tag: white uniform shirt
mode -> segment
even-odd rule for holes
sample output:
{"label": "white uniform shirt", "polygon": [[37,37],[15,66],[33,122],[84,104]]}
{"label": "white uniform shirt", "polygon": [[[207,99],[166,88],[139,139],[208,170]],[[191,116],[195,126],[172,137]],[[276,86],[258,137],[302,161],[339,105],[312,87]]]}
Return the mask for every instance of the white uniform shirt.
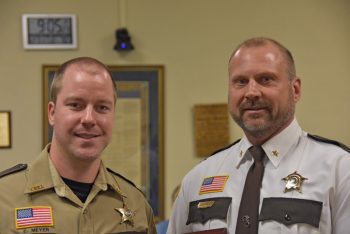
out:
{"label": "white uniform shirt", "polygon": [[[266,154],[265,161],[265,168],[260,197],[260,213],[262,206],[263,200],[267,201],[270,197],[275,204],[282,199],[287,208],[279,213],[273,204],[263,215],[265,219],[259,222],[259,234],[314,234],[318,233],[327,234],[343,234],[350,233],[350,153],[336,145],[316,140],[310,137],[301,129],[295,119],[287,128],[264,144],[262,146]],[[236,226],[238,212],[246,176],[249,168],[254,163],[248,149],[252,144],[244,137],[240,141],[230,147],[219,152],[194,167],[183,179],[182,187],[174,206],[167,233],[176,234],[223,228],[227,228],[228,233],[234,234]],[[294,173],[303,178],[298,186],[285,191],[286,186],[295,185],[292,180],[282,179]],[[205,187],[213,179],[217,181],[216,187],[212,185]],[[311,225],[305,220],[312,220],[317,224]],[[208,199],[201,202],[202,207],[198,209],[198,201]],[[192,201],[192,214],[188,207]],[[227,198],[232,201],[227,202]]]}

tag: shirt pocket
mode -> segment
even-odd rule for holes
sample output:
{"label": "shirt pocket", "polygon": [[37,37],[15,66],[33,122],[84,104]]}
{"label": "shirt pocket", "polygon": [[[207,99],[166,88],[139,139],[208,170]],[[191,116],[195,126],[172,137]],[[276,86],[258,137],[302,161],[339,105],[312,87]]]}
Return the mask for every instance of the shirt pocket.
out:
{"label": "shirt pocket", "polygon": [[187,220],[186,225],[198,223],[204,224],[205,223],[209,220],[219,220],[223,221],[227,224],[227,220],[228,210],[230,206],[232,201],[232,197],[214,197],[212,198],[208,198],[190,202],[189,207],[188,219]]}
{"label": "shirt pocket", "polygon": [[322,210],[322,202],[318,201],[302,199],[288,198],[274,197],[276,198],[264,198],[261,209],[259,217],[259,221],[267,222],[270,221],[275,221],[286,226],[288,230],[300,229],[305,229],[308,231],[305,233],[319,233],[319,227]]}

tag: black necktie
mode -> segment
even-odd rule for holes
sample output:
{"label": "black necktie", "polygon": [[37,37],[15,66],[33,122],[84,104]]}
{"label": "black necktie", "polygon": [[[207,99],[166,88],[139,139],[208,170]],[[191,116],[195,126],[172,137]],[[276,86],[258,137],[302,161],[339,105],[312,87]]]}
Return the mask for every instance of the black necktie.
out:
{"label": "black necktie", "polygon": [[236,234],[258,234],[258,218],[260,198],[260,191],[264,170],[263,160],[265,153],[261,146],[252,146],[249,150],[254,159],[254,163],[253,164],[248,171],[242,196],[237,219]]}

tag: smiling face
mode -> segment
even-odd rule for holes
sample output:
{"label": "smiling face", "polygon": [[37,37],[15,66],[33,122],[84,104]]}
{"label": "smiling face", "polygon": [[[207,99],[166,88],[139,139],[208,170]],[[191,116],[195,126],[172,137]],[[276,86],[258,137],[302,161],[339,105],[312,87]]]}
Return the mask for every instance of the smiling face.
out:
{"label": "smiling face", "polygon": [[295,105],[300,97],[300,79],[294,76],[292,78],[288,71],[288,64],[285,56],[277,46],[269,42],[257,46],[241,47],[231,58],[229,64],[229,91],[228,102],[231,115],[236,122],[243,130],[250,141],[254,144],[261,144],[283,130],[294,119]]}
{"label": "smiling face", "polygon": [[114,104],[115,104],[113,84],[108,72],[103,68],[96,64],[78,64],[69,65],[63,75],[62,82],[62,86],[57,96],[56,102],[49,102],[48,107],[48,114],[49,122],[54,129],[50,153],[59,154],[64,157],[79,160],[94,160],[100,157],[101,153],[111,140],[115,109]]}

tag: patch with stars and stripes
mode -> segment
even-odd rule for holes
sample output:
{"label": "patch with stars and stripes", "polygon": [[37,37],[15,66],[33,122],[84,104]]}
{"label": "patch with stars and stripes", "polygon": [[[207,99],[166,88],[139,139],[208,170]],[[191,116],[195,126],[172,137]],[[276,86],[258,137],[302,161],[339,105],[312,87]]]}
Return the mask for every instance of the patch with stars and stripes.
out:
{"label": "patch with stars and stripes", "polygon": [[221,175],[223,176],[215,176],[204,178],[199,191],[199,194],[214,193],[221,192],[223,191],[227,180],[229,176],[225,175]]}

